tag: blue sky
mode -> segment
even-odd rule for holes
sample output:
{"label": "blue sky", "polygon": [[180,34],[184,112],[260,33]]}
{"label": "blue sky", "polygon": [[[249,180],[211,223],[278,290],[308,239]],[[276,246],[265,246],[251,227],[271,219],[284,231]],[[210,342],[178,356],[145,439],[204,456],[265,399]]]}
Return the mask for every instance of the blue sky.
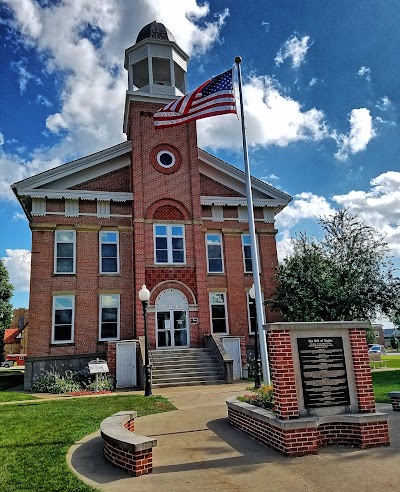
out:
{"label": "blue sky", "polygon": [[[299,229],[318,235],[317,220],[343,205],[385,235],[397,262],[400,255],[400,140],[399,135],[400,9],[398,0],[292,0],[244,2],[237,0],[214,0],[204,3],[193,0],[96,0],[41,1],[27,0],[0,0],[1,65],[0,92],[0,258],[4,258],[16,291],[13,301],[15,307],[28,306],[30,231],[21,209],[11,192],[10,184],[33,174],[124,141],[122,122],[127,77],[123,65],[124,50],[133,44],[141,27],[154,20],[164,23],[174,35],[179,45],[191,55],[188,76],[190,89],[231,66],[236,55],[243,57],[244,95],[252,174],[291,194],[295,200],[277,217],[279,257],[290,253],[290,239]],[[199,146],[238,167],[243,168],[239,122],[233,114],[198,121]]]}

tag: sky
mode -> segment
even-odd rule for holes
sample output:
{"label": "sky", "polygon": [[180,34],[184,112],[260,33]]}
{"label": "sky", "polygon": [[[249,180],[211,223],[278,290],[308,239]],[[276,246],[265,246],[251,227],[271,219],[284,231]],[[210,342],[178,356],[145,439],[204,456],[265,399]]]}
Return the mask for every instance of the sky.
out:
{"label": "sky", "polygon": [[[188,71],[189,90],[232,66],[236,55],[242,56],[243,93],[252,174],[291,195],[294,200],[276,219],[278,252],[281,259],[291,251],[291,238],[300,230],[319,237],[318,219],[344,206],[385,236],[396,263],[400,267],[400,146],[399,129],[400,93],[400,0],[259,0],[251,2],[236,0],[211,0],[207,2],[192,0],[0,0],[0,255],[9,271],[11,283],[15,286],[14,307],[28,307],[31,239],[28,223],[9,186],[16,181],[127,140],[122,130],[127,74],[123,67],[124,50],[133,45],[140,28],[154,20],[164,23],[191,58]],[[233,114],[197,121],[199,146],[243,170],[240,123]]]}

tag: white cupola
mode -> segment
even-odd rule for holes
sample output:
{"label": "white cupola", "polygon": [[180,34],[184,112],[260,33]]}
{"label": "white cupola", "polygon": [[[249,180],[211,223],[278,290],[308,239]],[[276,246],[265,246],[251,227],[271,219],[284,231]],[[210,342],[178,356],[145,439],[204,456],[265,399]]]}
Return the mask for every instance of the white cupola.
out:
{"label": "white cupola", "polygon": [[153,99],[174,99],[187,93],[187,66],[189,57],[176,43],[175,39],[169,30],[162,24],[155,21],[142,28],[137,37],[136,44],[126,50],[124,67],[128,70],[128,93],[137,96],[149,96]]}

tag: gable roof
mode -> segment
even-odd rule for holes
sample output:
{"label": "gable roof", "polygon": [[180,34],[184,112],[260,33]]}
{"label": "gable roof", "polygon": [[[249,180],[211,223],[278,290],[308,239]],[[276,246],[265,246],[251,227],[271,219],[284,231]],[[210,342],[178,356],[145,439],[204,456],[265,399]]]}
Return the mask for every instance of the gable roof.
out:
{"label": "gable roof", "polygon": [[11,329],[6,329],[4,333],[4,343],[10,344],[11,343],[16,343],[16,339],[20,333],[20,330],[17,328],[9,328]]}
{"label": "gable roof", "polygon": [[[130,189],[130,174],[132,142],[127,141],[114,146],[43,172],[15,183],[12,188],[29,218],[32,198],[56,198],[94,200],[133,201],[133,195]],[[198,149],[199,169],[202,179],[201,204],[206,205],[216,205],[247,206],[246,194],[245,173],[239,169],[225,162],[202,149]],[[267,183],[252,177],[253,202],[256,207],[272,207],[275,213],[284,208],[292,199],[289,195]],[[113,191],[109,191],[106,185],[107,181],[113,183]]]}

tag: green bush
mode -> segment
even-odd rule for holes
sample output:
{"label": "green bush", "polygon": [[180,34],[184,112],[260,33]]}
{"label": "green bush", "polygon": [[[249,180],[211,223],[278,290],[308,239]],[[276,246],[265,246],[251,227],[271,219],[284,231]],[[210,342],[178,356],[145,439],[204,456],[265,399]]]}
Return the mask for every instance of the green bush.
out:
{"label": "green bush", "polygon": [[53,371],[49,371],[35,379],[32,386],[33,391],[38,392],[44,392],[56,394],[67,393],[81,390],[81,386],[74,378],[74,373],[71,371],[66,371],[65,375],[61,376],[58,372],[51,370]]}
{"label": "green bush", "polygon": [[255,389],[250,387],[246,388],[252,393],[237,397],[238,400],[244,402],[263,408],[269,410],[274,409],[274,399],[273,390],[272,386],[268,385],[262,385],[260,389]]}
{"label": "green bush", "polygon": [[[110,384],[106,375],[104,374],[99,374],[98,377],[98,389],[99,391],[106,390],[112,390],[113,388],[112,384]],[[95,391],[96,387],[96,383],[95,380],[87,384],[85,384],[85,388],[90,391]]]}

